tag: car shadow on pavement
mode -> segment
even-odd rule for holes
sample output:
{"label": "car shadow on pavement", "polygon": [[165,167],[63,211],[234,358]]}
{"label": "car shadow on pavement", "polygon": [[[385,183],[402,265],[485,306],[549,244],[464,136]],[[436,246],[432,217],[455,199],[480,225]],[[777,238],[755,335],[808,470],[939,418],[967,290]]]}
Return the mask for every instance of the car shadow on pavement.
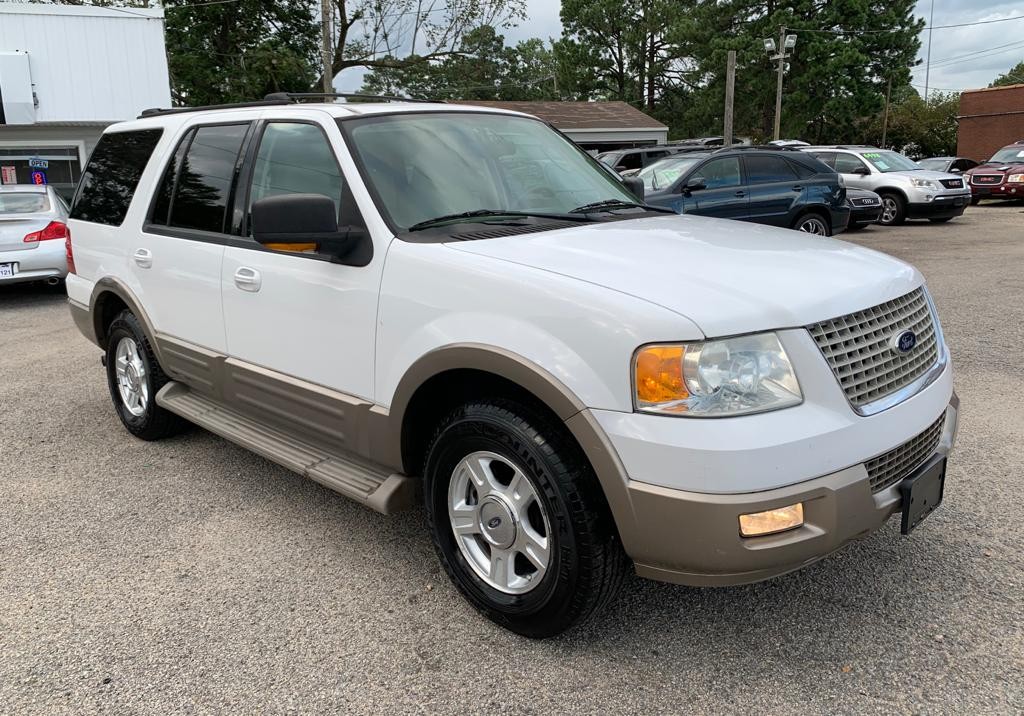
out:
{"label": "car shadow on pavement", "polygon": [[7,309],[40,305],[48,303],[58,303],[67,299],[67,294],[63,282],[52,286],[42,282],[33,282],[8,285],[0,284],[0,311]]}

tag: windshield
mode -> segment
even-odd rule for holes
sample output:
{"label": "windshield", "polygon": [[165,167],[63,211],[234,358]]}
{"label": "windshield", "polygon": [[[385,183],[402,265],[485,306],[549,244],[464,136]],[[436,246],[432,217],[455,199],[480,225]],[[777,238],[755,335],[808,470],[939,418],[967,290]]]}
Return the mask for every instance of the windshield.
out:
{"label": "windshield", "polygon": [[1013,162],[1017,163],[1024,162],[1024,146],[1010,146],[1002,149],[996,152],[989,161],[991,163],[1006,163]]}
{"label": "windshield", "polygon": [[25,214],[49,211],[50,207],[46,193],[34,192],[0,192],[0,214]]}
{"label": "windshield", "polygon": [[924,159],[919,161],[918,163],[921,168],[928,170],[941,171],[945,171],[949,160],[941,158],[933,158],[929,159]]}
{"label": "windshield", "polygon": [[378,194],[382,210],[399,231],[438,217],[484,209],[545,213],[567,213],[580,206],[611,199],[624,202],[635,202],[637,198],[577,146],[538,120],[508,115],[465,113],[407,113],[340,121],[351,140],[351,144],[363,167],[364,178]]}
{"label": "windshield", "polygon": [[702,154],[688,154],[688,156],[661,160],[642,170],[638,175],[643,180],[646,191],[656,191],[666,189],[672,186],[678,178],[706,156]]}
{"label": "windshield", "polygon": [[916,170],[920,170],[922,167],[903,155],[892,151],[885,150],[883,151],[873,151],[860,153],[860,156],[869,162],[879,171],[884,173],[897,171]]}

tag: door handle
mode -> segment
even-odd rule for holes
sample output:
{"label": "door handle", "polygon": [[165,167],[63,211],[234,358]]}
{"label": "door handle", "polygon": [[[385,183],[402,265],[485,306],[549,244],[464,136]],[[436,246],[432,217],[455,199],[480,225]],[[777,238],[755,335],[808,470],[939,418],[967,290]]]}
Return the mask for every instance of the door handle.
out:
{"label": "door handle", "polygon": [[738,198],[743,198],[746,194],[746,192],[742,190],[735,192],[735,196]]}
{"label": "door handle", "polygon": [[148,249],[140,248],[135,251],[132,258],[139,267],[147,269],[151,267],[153,258],[151,253]]}
{"label": "door handle", "polygon": [[260,290],[261,286],[261,275],[257,270],[246,267],[239,267],[234,274],[234,283],[239,289],[251,292],[256,292]]}
{"label": "door handle", "polygon": [[795,185],[792,187],[793,191],[802,191],[803,188],[802,185]]}

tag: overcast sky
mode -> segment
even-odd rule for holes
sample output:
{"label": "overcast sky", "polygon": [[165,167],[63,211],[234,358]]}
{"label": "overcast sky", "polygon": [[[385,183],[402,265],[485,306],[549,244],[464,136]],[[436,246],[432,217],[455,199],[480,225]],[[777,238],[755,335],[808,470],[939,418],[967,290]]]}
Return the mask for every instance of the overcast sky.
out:
{"label": "overcast sky", "polygon": [[[934,30],[931,35],[931,65],[929,88],[950,91],[988,86],[993,79],[1024,59],[1024,19],[964,27]],[[934,25],[938,26],[1014,17],[1024,17],[1024,2],[1020,0],[934,0]],[[528,19],[519,26],[504,32],[508,45],[530,37],[558,38],[561,28],[559,18],[560,3],[555,0],[528,0]],[[927,28],[922,35],[922,46],[919,57],[923,64],[914,70],[912,83],[923,93],[925,82],[925,63],[929,34]],[[361,82],[362,71],[353,70],[339,75],[336,84],[344,90],[351,91],[358,88]],[[928,20],[933,0],[918,0],[917,14]]]}

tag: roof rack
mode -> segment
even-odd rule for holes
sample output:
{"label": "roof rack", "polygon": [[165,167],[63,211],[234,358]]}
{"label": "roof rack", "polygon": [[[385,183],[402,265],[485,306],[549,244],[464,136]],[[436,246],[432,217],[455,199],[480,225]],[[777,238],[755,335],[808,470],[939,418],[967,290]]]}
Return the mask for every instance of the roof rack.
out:
{"label": "roof rack", "polygon": [[291,102],[286,99],[266,99],[262,101],[256,101],[224,104],[208,105],[192,107],[164,108],[151,108],[143,110],[138,116],[139,119],[154,116],[212,110],[285,105]]}
{"label": "roof rack", "polygon": [[746,151],[750,150],[769,151],[800,151],[799,147],[771,145],[733,145],[726,147],[719,148],[711,152],[715,154],[728,151]]}
{"label": "roof rack", "polygon": [[298,102],[305,99],[343,98],[347,100],[352,99],[375,101],[421,103],[433,103],[444,102],[440,100],[428,100],[408,98],[393,96],[356,93],[343,93],[303,92],[299,93],[285,92],[276,92],[265,95],[264,100],[269,101]]}

